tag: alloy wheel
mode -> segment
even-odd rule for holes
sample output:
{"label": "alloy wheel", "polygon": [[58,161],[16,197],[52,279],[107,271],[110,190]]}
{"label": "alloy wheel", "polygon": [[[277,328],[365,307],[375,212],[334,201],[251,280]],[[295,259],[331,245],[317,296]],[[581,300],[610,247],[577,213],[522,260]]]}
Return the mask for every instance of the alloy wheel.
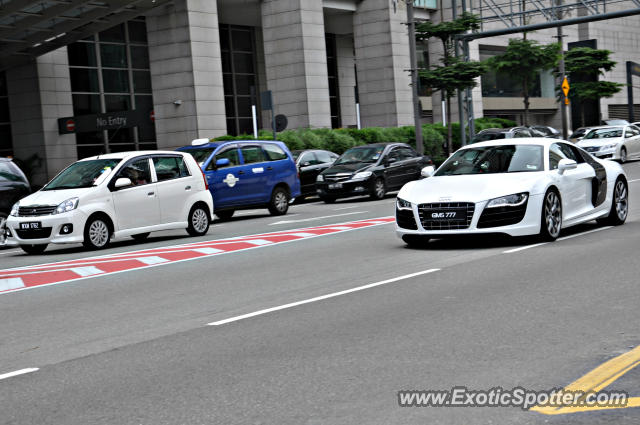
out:
{"label": "alloy wheel", "polygon": [[617,216],[620,221],[625,221],[628,213],[628,193],[627,188],[625,184],[621,179],[616,184],[614,192],[614,202]]}
{"label": "alloy wheel", "polygon": [[561,229],[561,224],[562,220],[561,213],[561,207],[560,200],[557,194],[551,191],[547,195],[545,199],[545,222],[547,226],[547,230],[549,235],[554,238],[558,237]]}
{"label": "alloy wheel", "polygon": [[277,210],[281,212],[287,210],[288,205],[288,201],[287,197],[285,193],[281,191],[278,191],[275,195],[274,203]]}
{"label": "alloy wheel", "polygon": [[382,180],[378,179],[375,184],[375,189],[374,187],[375,193],[377,198],[381,198],[384,197],[385,193],[385,190],[384,183]]}
{"label": "alloy wheel", "polygon": [[204,233],[207,227],[208,223],[208,217],[206,212],[203,209],[199,208],[193,212],[191,222],[193,228],[199,233]]}
{"label": "alloy wheel", "polygon": [[103,247],[108,242],[109,238],[109,229],[107,225],[104,221],[100,220],[94,220],[91,224],[89,228],[89,238],[92,244],[96,247]]}

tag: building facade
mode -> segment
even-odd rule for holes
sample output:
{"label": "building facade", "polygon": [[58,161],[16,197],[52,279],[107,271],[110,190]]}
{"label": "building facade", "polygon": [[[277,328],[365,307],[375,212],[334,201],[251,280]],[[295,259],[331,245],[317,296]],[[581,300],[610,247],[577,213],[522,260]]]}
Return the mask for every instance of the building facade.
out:
{"label": "building facade", "polygon": [[[358,100],[362,127],[413,125],[412,95],[408,71],[410,67],[405,2],[390,0],[171,0],[130,19],[68,43],[23,65],[8,67],[0,76],[0,155],[13,155],[22,161],[35,185],[42,184],[75,159],[101,153],[146,149],[173,149],[194,139],[253,133],[253,106],[259,128],[270,129],[273,113],[287,116],[288,128],[336,128],[357,126],[356,104]],[[625,82],[625,60],[640,61],[640,16],[626,18],[565,27],[564,47],[581,40],[597,40],[597,47],[611,50],[618,66],[603,78]],[[520,121],[523,107],[517,80],[491,73],[484,76],[473,91],[475,116],[500,116]],[[533,122],[558,126],[560,122],[553,75],[548,71],[542,72],[531,97]],[[416,19],[437,21],[452,19],[451,1],[420,0],[416,5]],[[512,35],[477,40],[471,43],[471,58],[482,59],[501,53]],[[440,95],[420,86],[424,122],[441,122]],[[437,63],[441,56],[439,41],[418,44],[419,66]],[[625,91],[600,103],[601,118],[618,115],[627,102]],[[527,36],[544,43],[554,42],[555,29],[531,33]],[[272,110],[261,99],[266,91],[272,94]],[[613,8],[632,8],[633,2],[614,2]],[[495,21],[483,29],[499,28],[501,24]],[[474,2],[478,14],[484,2]],[[457,105],[454,99],[452,113],[457,118]]]}

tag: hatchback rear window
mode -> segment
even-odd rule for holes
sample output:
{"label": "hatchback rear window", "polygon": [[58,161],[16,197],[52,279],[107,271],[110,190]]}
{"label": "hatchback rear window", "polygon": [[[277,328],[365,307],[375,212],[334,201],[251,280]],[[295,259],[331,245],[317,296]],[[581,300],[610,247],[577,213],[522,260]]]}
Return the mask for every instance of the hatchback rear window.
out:
{"label": "hatchback rear window", "polygon": [[273,144],[263,144],[263,148],[268,160],[273,161],[279,160],[288,159],[288,157],[284,150],[277,145]]}

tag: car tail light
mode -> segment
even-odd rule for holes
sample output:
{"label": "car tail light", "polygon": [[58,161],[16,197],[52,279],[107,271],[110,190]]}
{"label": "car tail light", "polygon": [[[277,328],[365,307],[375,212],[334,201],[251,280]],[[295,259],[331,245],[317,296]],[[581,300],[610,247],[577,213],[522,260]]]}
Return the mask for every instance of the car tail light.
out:
{"label": "car tail light", "polygon": [[200,169],[204,182],[206,191],[207,190],[209,190],[208,182],[205,174],[201,167],[197,167]]}

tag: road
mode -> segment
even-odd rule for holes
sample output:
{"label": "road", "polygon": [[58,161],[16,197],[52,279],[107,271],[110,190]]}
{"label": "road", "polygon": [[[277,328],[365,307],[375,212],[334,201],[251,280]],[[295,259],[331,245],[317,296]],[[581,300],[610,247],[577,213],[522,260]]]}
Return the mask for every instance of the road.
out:
{"label": "road", "polygon": [[[293,206],[286,217],[272,217],[262,210],[242,212],[230,222],[216,222],[204,238],[190,238],[177,231],[152,236],[146,243],[120,242],[105,251],[88,253],[79,247],[52,247],[42,256],[27,256],[13,249],[0,251],[0,270],[38,266],[108,255],[108,264],[123,257],[164,256],[209,247],[198,255],[157,264],[151,261],[117,273],[57,278],[56,283],[0,294],[0,424],[546,424],[640,424],[640,408],[630,408],[549,415],[513,407],[399,407],[398,390],[446,390],[456,386],[488,390],[495,387],[541,390],[565,387],[609,360],[640,346],[637,252],[640,222],[640,162],[625,164],[630,182],[630,216],[624,227],[602,228],[593,223],[566,230],[561,241],[540,245],[530,238],[469,238],[435,241],[424,249],[409,249],[394,235],[393,224],[383,219],[394,215],[393,195],[379,202],[351,199],[328,205],[312,201]],[[634,370],[635,362],[607,387],[640,397],[640,371]],[[81,274],[93,267],[105,272],[105,258],[81,261]]]}

